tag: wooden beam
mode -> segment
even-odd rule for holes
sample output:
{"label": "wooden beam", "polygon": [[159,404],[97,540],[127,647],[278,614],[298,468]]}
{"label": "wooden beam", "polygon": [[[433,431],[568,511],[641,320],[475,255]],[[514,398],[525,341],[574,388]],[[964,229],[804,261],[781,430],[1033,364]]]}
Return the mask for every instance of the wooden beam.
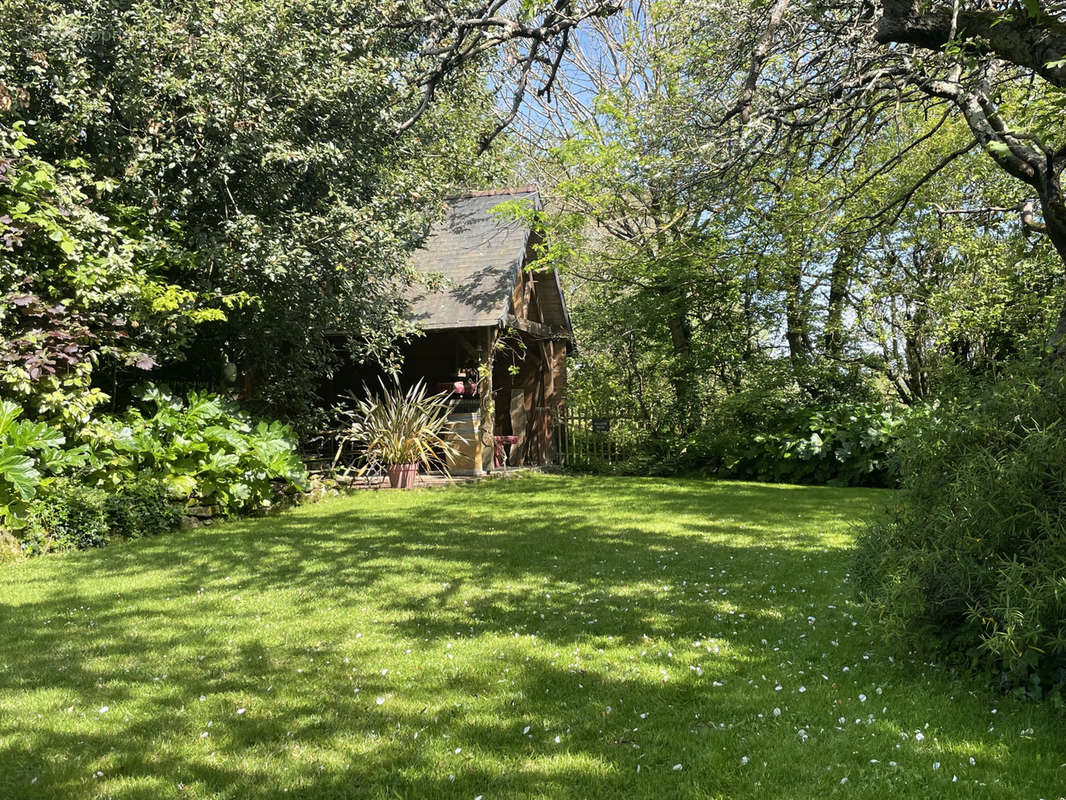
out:
{"label": "wooden beam", "polygon": [[471,343],[468,338],[466,331],[459,330],[457,333],[458,338],[467,355],[479,360],[480,360],[480,342],[476,345]]}
{"label": "wooden beam", "polygon": [[485,471],[491,471],[493,466],[495,409],[492,377],[494,362],[496,335],[496,328],[486,328],[484,336],[481,363],[479,367],[478,385],[479,397],[479,424],[478,435],[482,448],[482,461],[481,468]]}
{"label": "wooden beam", "polygon": [[555,327],[525,319],[521,319],[509,314],[506,319],[506,325],[541,339],[550,340],[571,340],[571,335],[564,328]]}

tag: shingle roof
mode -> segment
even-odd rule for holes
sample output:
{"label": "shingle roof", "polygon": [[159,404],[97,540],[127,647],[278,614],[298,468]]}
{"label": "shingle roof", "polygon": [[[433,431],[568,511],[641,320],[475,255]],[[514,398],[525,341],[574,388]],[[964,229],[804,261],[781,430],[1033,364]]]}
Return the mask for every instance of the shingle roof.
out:
{"label": "shingle roof", "polygon": [[534,186],[515,189],[476,193],[451,200],[443,220],[433,227],[423,248],[412,254],[413,265],[418,272],[444,274],[445,284],[441,291],[427,292],[425,287],[415,287],[409,296],[412,318],[423,330],[494,326],[508,313],[513,290],[522,267],[530,234],[530,225],[491,212],[500,204],[515,200],[531,202],[540,209],[539,194]]}

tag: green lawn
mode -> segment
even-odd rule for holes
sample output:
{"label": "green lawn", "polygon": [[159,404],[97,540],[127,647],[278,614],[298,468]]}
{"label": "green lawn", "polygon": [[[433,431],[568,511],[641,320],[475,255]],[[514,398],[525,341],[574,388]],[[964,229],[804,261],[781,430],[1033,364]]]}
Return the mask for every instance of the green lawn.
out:
{"label": "green lawn", "polygon": [[260,798],[578,798],[956,797],[1057,798],[1066,793],[1066,714],[1049,706],[1018,703],[888,646],[866,628],[847,577],[854,526],[882,497],[878,492],[717,482],[542,476],[443,490],[363,493],[272,517],[0,568],[0,798]]}

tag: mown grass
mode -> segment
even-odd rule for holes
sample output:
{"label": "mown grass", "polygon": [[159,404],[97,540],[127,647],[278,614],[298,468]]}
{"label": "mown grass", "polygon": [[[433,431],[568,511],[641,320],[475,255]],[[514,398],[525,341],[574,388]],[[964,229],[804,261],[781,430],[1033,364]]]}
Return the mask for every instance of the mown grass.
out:
{"label": "mown grass", "polygon": [[885,644],[865,626],[847,575],[854,527],[879,501],[878,492],[717,482],[538,476],[445,490],[365,493],[273,517],[4,567],[0,577],[0,798],[44,798],[645,798],[887,797],[1056,798],[1066,793],[1066,719],[1051,706],[1015,702]]}

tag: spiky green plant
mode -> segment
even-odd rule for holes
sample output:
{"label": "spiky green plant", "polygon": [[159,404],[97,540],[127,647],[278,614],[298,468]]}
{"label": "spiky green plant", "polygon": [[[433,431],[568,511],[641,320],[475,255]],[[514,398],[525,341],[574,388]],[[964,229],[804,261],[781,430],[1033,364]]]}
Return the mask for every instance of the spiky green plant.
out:
{"label": "spiky green plant", "polygon": [[435,468],[447,472],[448,463],[459,453],[454,443],[462,439],[449,428],[449,393],[429,394],[424,381],[420,380],[405,391],[396,379],[389,387],[380,378],[381,393],[374,396],[364,384],[364,398],[352,397],[352,408],[347,414],[353,419],[343,437],[362,446],[365,462],[362,472],[373,464],[394,465],[418,463],[428,469]]}

